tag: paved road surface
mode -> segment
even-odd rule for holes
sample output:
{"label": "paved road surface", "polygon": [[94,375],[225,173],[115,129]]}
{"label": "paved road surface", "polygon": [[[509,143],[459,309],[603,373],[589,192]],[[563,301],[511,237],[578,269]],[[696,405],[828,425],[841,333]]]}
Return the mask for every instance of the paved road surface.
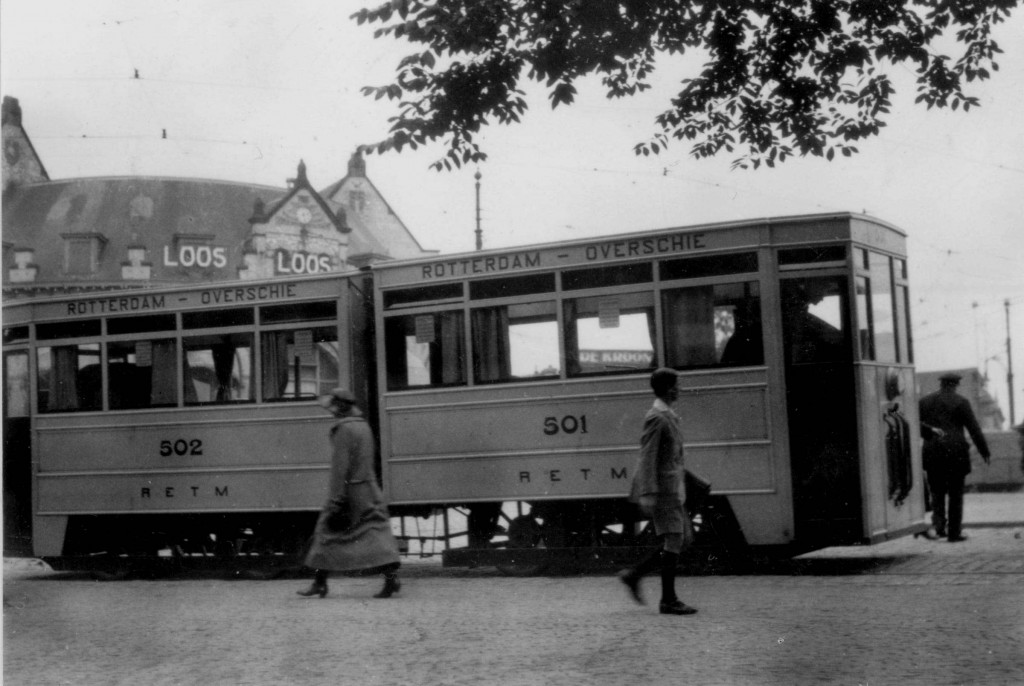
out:
{"label": "paved road surface", "polygon": [[[952,544],[907,538],[873,547],[819,551],[769,575],[681,577],[682,598],[701,609],[694,617],[660,616],[654,607],[633,605],[615,577],[603,574],[507,579],[490,570],[444,570],[431,561],[407,564],[402,595],[390,600],[372,600],[379,579],[333,578],[327,599],[301,599],[294,593],[306,580],[242,581],[199,576],[103,583],[80,575],[58,574],[25,563],[4,565],[4,685],[324,684],[365,686],[407,684],[482,685],[801,684],[1024,684],[1024,524],[1002,521],[1003,526],[970,528],[967,543]],[[657,581],[651,577],[645,587],[655,601]]]}

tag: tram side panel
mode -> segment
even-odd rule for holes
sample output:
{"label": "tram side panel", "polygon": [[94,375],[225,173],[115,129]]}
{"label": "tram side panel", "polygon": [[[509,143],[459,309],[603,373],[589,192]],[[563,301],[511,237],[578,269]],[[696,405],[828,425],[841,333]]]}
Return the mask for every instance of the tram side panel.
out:
{"label": "tram side panel", "polygon": [[64,535],[69,517],[84,515],[166,514],[230,512],[280,512],[319,508],[325,475],[323,437],[330,422],[307,406],[275,408],[245,408],[186,410],[169,417],[167,413],[143,413],[126,416],[81,415],[41,416],[37,418],[38,465],[36,474],[37,500],[34,545],[37,556],[64,555]]}
{"label": "tram side panel", "polygon": [[[620,499],[627,495],[636,459],[643,419],[652,399],[646,376],[546,382],[387,394],[384,401],[385,484],[393,504]],[[728,496],[749,542],[756,544],[788,544],[792,517],[788,502],[779,494],[778,483],[789,476],[774,454],[769,417],[769,393],[764,370],[740,370],[727,374],[694,374],[681,376],[677,410],[683,418],[687,467],[712,480],[714,494]]]}
{"label": "tram side panel", "polygon": [[859,369],[860,405],[859,411],[861,440],[860,451],[862,498],[864,513],[864,541],[874,543],[921,529],[925,512],[924,491],[924,475],[921,464],[920,445],[915,427],[919,427],[913,369],[908,367],[861,365]]}

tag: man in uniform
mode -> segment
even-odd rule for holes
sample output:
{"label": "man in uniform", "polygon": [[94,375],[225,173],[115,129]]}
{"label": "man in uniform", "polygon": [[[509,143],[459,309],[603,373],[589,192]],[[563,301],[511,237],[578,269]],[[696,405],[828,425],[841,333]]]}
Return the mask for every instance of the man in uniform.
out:
{"label": "man in uniform", "polygon": [[971,470],[968,442],[964,435],[965,428],[987,465],[991,459],[987,443],[968,401],[955,391],[962,377],[954,372],[940,376],[940,390],[921,398],[919,405],[921,435],[924,440],[923,461],[932,498],[933,513],[932,520],[938,537],[946,536],[949,542],[959,542],[966,539],[961,530],[963,509],[963,496],[965,477]]}

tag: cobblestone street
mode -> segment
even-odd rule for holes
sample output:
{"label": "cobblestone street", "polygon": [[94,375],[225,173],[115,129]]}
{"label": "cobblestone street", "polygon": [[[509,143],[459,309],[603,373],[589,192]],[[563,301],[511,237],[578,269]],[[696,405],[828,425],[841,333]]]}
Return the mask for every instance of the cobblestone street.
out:
{"label": "cobblestone street", "polygon": [[[693,617],[659,616],[654,603],[641,607],[630,601],[620,583],[609,573],[509,579],[492,570],[443,569],[433,560],[405,564],[403,592],[395,600],[372,600],[378,578],[334,578],[327,599],[305,600],[294,594],[307,580],[245,581],[198,577],[100,583],[81,575],[57,574],[31,564],[5,565],[4,683],[13,685],[172,684],[500,684],[504,685],[593,684],[1024,684],[1024,524],[969,528],[970,540],[959,545],[906,538],[872,547],[820,551],[795,561],[786,574],[680,577],[681,596],[701,610]],[[651,601],[657,601],[657,580],[649,577],[645,586]]]}

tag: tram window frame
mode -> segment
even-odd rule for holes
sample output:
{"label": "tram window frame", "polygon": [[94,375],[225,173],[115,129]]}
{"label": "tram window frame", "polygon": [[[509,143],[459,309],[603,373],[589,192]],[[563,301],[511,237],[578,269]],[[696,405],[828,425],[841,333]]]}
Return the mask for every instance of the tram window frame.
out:
{"label": "tram window frame", "polygon": [[[465,327],[465,311],[461,308],[432,309],[384,317],[384,348],[386,383],[387,391],[402,391],[465,386],[468,382]],[[417,358],[424,360],[421,367],[410,367],[410,361]],[[432,322],[427,332],[426,317],[430,317]],[[420,373],[414,373],[413,369],[420,369]]]}
{"label": "tram window frame", "polygon": [[[474,384],[481,385],[538,381],[560,378],[563,365],[563,353],[558,326],[558,302],[554,298],[524,302],[494,303],[472,308],[470,312],[471,350]],[[516,369],[524,363],[523,354],[524,346],[518,341],[523,341],[528,337],[538,340],[546,339],[545,344],[552,347],[548,352],[549,359],[553,359],[554,371],[548,371],[550,365],[533,374],[516,375]],[[548,325],[549,333],[521,332],[523,327],[538,325]],[[513,327],[521,330],[513,336]]]}
{"label": "tram window frame", "polygon": [[777,263],[780,271],[814,268],[846,267],[848,254],[846,244],[827,244],[823,245],[809,246],[795,248],[777,248]]}
{"label": "tram window frame", "polygon": [[[176,338],[163,337],[151,339],[129,339],[106,342],[107,396],[108,408],[113,411],[124,410],[174,407],[178,406],[178,347]],[[148,351],[143,355],[139,344],[146,344]]]}
{"label": "tram window frame", "polygon": [[35,324],[35,340],[42,341],[91,337],[97,337],[101,335],[101,319],[86,319],[84,320],[72,320],[52,322],[41,322]]}
{"label": "tram window frame", "polygon": [[16,343],[23,343],[28,341],[30,337],[30,330],[28,325],[21,325],[17,326],[3,327],[3,344],[6,345]]}
{"label": "tram window frame", "polygon": [[[562,300],[565,365],[567,378],[635,373],[655,368],[657,360],[657,340],[655,295],[652,290],[613,292],[575,297],[567,297]],[[642,325],[651,350],[625,350],[620,346],[612,351],[585,344],[592,340],[592,332],[581,330],[580,322],[591,321],[585,328],[590,330],[596,322],[599,332],[611,329],[621,329],[617,335],[609,334],[613,338],[629,341],[637,336],[637,315],[647,315]],[[620,368],[595,369],[588,366],[593,364],[602,365],[620,364]],[[605,360],[601,353],[620,353],[616,359]],[[584,360],[584,353],[596,353],[596,360]],[[623,326],[623,317],[629,317],[628,333]],[[643,354],[648,354],[649,358],[640,363]]]}
{"label": "tram window frame", "polygon": [[556,288],[555,276],[554,272],[546,272],[510,277],[506,277],[494,279],[480,279],[469,282],[469,299],[473,301],[526,296],[555,292]]}
{"label": "tram window frame", "polygon": [[870,255],[870,265],[868,270],[871,279],[870,304],[872,314],[873,360],[884,363],[898,363],[898,346],[895,317],[895,290],[892,257],[871,250]]}
{"label": "tram window frame", "polygon": [[872,289],[870,276],[859,274],[854,277],[855,304],[857,325],[857,338],[860,351],[860,360],[871,361],[876,361],[874,325],[874,309],[872,305]]}
{"label": "tram window frame", "polygon": [[[265,403],[292,402],[314,400],[340,385],[341,373],[340,347],[337,329],[335,324],[315,326],[310,323],[306,326],[263,328],[260,333],[260,358],[259,371],[262,393],[261,401]],[[301,354],[301,350],[296,350],[296,333],[309,332],[311,349],[309,356]],[[324,374],[325,358],[334,358],[334,375]],[[307,394],[302,390],[311,384],[315,389]],[[268,392],[272,387],[281,389],[272,395]],[[273,384],[273,376],[279,376],[277,384]],[[322,347],[332,342],[333,346]],[[294,374],[298,367],[298,375]]]}
{"label": "tram window frame", "polygon": [[[31,417],[31,376],[30,353],[29,349],[3,351],[3,418]],[[19,361],[15,364],[11,364],[14,359]]]}
{"label": "tram window frame", "polygon": [[331,299],[276,305],[266,305],[259,307],[259,319],[261,326],[284,324],[292,324],[316,321],[333,321],[337,319],[337,300]]}
{"label": "tram window frame", "polygon": [[465,298],[464,283],[460,282],[436,284],[406,288],[392,289],[383,291],[382,297],[384,310],[422,306],[425,302],[440,303],[462,302]]}
{"label": "tram window frame", "polygon": [[897,324],[897,339],[899,347],[899,362],[910,364],[914,362],[912,329],[910,325],[910,301],[909,288],[907,284],[897,282],[894,289]]}
{"label": "tram window frame", "polygon": [[177,330],[176,314],[160,314],[124,317],[109,317],[106,321],[106,335],[121,335],[156,332],[173,332]]}
{"label": "tram window frame", "polygon": [[[40,414],[99,411],[103,409],[102,372],[102,349],[99,341],[69,341],[62,344],[36,346],[37,410]],[[65,358],[57,364],[56,357]],[[82,360],[96,360],[82,364]],[[58,365],[62,371],[54,371]],[[69,355],[73,350],[74,356]]]}
{"label": "tram window frame", "polygon": [[[788,277],[779,280],[780,302],[784,358],[786,365],[821,364],[843,364],[852,362],[850,300],[848,273],[817,273],[811,272],[805,275]],[[838,329],[828,320],[818,314],[834,307],[838,308],[837,319]],[[797,323],[798,318],[809,324],[799,330],[791,327],[787,322]],[[794,288],[800,288],[803,293],[799,299],[788,297]],[[803,328],[815,335],[802,337]],[[833,298],[826,306],[821,306],[822,301]],[[830,327],[833,331],[826,330],[821,324]]]}
{"label": "tram window frame", "polygon": [[659,274],[661,282],[691,279],[708,278],[722,276],[734,276],[742,274],[755,274],[759,272],[758,252],[749,251],[737,253],[728,253],[679,258],[659,261]]}
{"label": "tram window frame", "polygon": [[653,279],[653,266],[651,262],[643,262],[620,265],[611,265],[579,269],[566,269],[561,272],[561,286],[563,291],[571,291],[611,287],[626,287],[634,285],[651,283]]}
{"label": "tram window frame", "polygon": [[[764,366],[765,352],[760,281],[756,279],[738,280],[721,280],[679,283],[661,290],[660,299],[662,310],[665,365],[680,370]],[[669,300],[686,294],[701,296],[705,302],[690,303],[705,311],[697,312],[687,304],[681,310]],[[691,327],[690,322],[695,314],[703,315],[698,322],[699,328]],[[742,335],[737,329],[741,315],[746,321]]]}
{"label": "tram window frame", "polygon": [[255,311],[253,307],[245,308],[197,310],[193,311],[182,312],[182,321],[181,326],[182,330],[213,329],[221,329],[229,327],[252,327],[255,323]]}
{"label": "tram window frame", "polygon": [[[220,331],[212,330],[181,337],[180,356],[182,368],[182,395],[184,406],[198,406],[248,404],[256,402],[255,391],[255,332],[251,329],[243,331]],[[230,343],[233,350],[232,361],[240,350],[247,350],[247,359],[243,360],[244,366],[239,367],[239,393],[244,397],[235,397],[232,388],[236,367],[234,360],[230,371],[231,376],[226,385],[217,369],[217,357],[214,351],[219,338],[225,344]],[[189,359],[189,353],[202,353],[209,351],[209,366],[201,366],[213,371],[214,375],[211,384],[197,378],[193,370],[197,367]],[[199,400],[196,382],[209,386],[213,399]],[[226,399],[219,397],[225,389],[232,395]]]}

